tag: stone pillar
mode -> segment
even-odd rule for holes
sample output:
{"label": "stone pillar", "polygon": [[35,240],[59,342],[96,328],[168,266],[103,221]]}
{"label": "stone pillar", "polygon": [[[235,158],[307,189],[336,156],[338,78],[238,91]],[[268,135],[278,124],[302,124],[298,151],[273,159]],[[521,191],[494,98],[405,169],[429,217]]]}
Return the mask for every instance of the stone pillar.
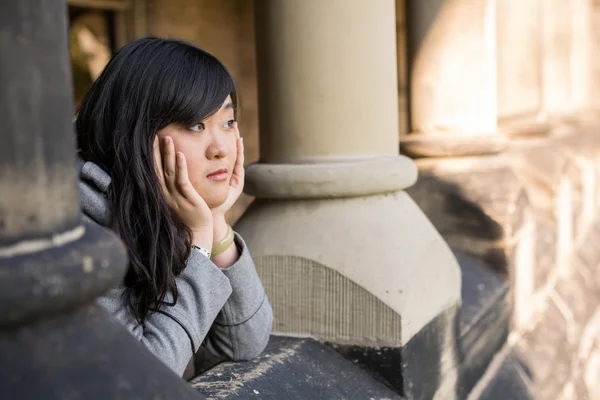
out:
{"label": "stone pillar", "polygon": [[[591,6],[592,24],[592,43],[591,54],[593,61],[591,69],[593,78],[591,88],[592,93],[600,93],[600,2],[594,1]],[[592,107],[594,111],[600,109],[600,96],[593,95],[592,98]]]}
{"label": "stone pillar", "polygon": [[506,146],[506,139],[497,132],[497,100],[495,0],[407,0],[407,28],[410,93],[409,100],[412,134],[402,141],[404,151],[409,154],[419,156],[467,155],[497,153]]}
{"label": "stone pillar", "polygon": [[[502,70],[501,81],[508,85],[499,92],[498,68],[510,64],[511,69],[518,69],[512,63],[533,46],[529,41],[519,45],[511,60],[506,58],[506,44],[525,34],[524,11],[511,8],[518,2],[510,0],[406,0],[406,10],[410,94],[409,99],[412,133],[401,140],[401,151],[418,159],[420,181],[408,191],[452,247],[472,256],[485,266],[507,276],[512,290],[508,302],[518,320],[524,319],[524,301],[531,292],[529,284],[520,284],[531,280],[531,243],[535,241],[535,231],[524,188],[512,169],[511,160],[502,153],[509,142],[498,127],[499,109],[515,115],[522,108],[536,110],[536,90],[527,90],[529,97],[517,100],[521,105],[507,104],[521,84],[510,71]],[[518,32],[505,32],[506,27],[497,25],[499,15],[504,19],[512,13],[520,17],[502,21],[518,27]],[[535,72],[527,70],[532,77],[535,82]],[[502,46],[499,59],[499,42]],[[532,10],[531,3],[525,10]]]}
{"label": "stone pillar", "polygon": [[559,0],[543,1],[542,12],[542,43],[543,111],[549,120],[558,120],[571,119],[583,116],[592,108],[593,47],[592,42],[593,33],[591,0],[575,0],[567,2]]}
{"label": "stone pillar", "polygon": [[0,393],[14,399],[122,399],[127,398],[204,399],[177,376],[95,303],[95,298],[120,282],[127,266],[125,250],[116,235],[97,225],[81,223],[74,137],[72,129],[72,79],[69,60],[65,1],[8,0],[0,3],[0,55],[0,118],[3,122],[0,151],[0,301]]}
{"label": "stone pillar", "polygon": [[499,129],[506,134],[513,136],[529,136],[549,133],[550,127],[543,112],[542,27],[542,16],[543,0],[503,0],[496,3],[497,43],[497,57],[498,119]]}
{"label": "stone pillar", "polygon": [[571,91],[570,93],[571,105],[574,114],[580,114],[582,117],[587,115],[592,109],[592,97],[598,95],[592,91],[593,81],[593,67],[595,61],[593,51],[593,9],[592,0],[575,0],[571,2],[572,6],[570,23],[572,27],[571,43],[570,74]]}
{"label": "stone pillar", "polygon": [[260,154],[263,161],[269,163],[299,163],[370,158],[386,155],[397,155],[398,127],[397,75],[395,31],[395,14],[385,15],[394,10],[392,2],[386,0],[380,5],[357,1],[352,4],[339,0],[323,3],[309,0],[306,5],[296,0],[284,5],[277,2],[258,2],[257,39],[260,87],[259,91],[261,138]]}
{"label": "stone pillar", "polygon": [[[256,2],[257,52],[258,58],[261,162],[247,167],[246,191],[258,198],[236,226],[250,247],[274,309],[274,333],[312,336],[341,345],[403,348],[428,326],[445,327],[433,331],[438,344],[447,344],[460,296],[460,271],[448,247],[421,211],[403,190],[416,181],[416,168],[412,161],[398,154],[398,108],[394,0],[333,0],[325,2],[317,0],[265,0]],[[398,357],[387,373],[389,379],[399,382],[402,365]],[[416,365],[410,365],[403,380]]]}

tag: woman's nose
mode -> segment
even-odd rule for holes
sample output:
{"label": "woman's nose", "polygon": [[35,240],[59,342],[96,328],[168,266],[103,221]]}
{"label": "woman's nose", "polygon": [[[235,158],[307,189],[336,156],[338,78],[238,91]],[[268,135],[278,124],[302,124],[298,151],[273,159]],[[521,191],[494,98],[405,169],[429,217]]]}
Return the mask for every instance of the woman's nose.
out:
{"label": "woman's nose", "polygon": [[227,156],[228,150],[226,145],[223,139],[221,138],[219,132],[213,136],[212,141],[210,145],[208,146],[207,151],[207,159],[214,159],[223,158]]}

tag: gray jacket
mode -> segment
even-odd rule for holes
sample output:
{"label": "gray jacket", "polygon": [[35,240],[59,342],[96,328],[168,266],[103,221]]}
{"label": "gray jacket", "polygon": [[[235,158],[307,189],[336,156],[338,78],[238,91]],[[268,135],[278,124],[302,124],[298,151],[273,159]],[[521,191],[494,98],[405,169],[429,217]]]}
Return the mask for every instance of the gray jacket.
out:
{"label": "gray jacket", "polygon": [[[143,325],[139,324],[127,308],[123,298],[124,287],[114,288],[99,299],[98,303],[116,318],[141,342],[153,353],[181,377],[194,352],[202,345],[213,354],[233,360],[246,360],[258,356],[264,349],[268,341],[272,324],[272,311],[250,254],[242,238],[236,232],[236,242],[241,251],[240,259],[228,269],[221,269],[199,252],[193,251],[188,259],[186,268],[176,279],[179,296],[175,306],[161,306],[158,312],[151,313]],[[83,211],[87,217],[106,227],[110,218],[110,210],[106,192],[112,180],[103,169],[91,162],[80,164],[80,192]]]}

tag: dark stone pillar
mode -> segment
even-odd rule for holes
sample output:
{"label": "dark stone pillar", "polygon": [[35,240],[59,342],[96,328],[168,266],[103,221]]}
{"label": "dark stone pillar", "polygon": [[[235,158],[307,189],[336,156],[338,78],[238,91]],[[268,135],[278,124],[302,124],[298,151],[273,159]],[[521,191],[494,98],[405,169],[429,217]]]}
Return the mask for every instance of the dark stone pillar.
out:
{"label": "dark stone pillar", "polygon": [[203,398],[186,383],[174,374],[95,304],[94,299],[121,280],[127,264],[125,251],[114,234],[98,226],[81,224],[76,171],[74,137],[72,130],[72,93],[67,34],[66,7],[64,1],[6,0],[0,3],[0,139],[0,310],[0,393],[7,399],[131,399],[135,398],[192,399]]}

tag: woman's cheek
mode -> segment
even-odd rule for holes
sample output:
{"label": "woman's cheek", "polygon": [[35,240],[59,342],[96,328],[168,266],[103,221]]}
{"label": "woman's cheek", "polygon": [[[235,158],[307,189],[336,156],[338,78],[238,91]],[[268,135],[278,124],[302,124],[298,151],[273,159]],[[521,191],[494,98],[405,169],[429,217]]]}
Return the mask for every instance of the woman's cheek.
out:
{"label": "woman's cheek", "polygon": [[203,177],[202,174],[201,163],[198,159],[193,157],[193,154],[188,154],[184,153],[187,161],[188,176],[190,180],[193,184],[201,182]]}

